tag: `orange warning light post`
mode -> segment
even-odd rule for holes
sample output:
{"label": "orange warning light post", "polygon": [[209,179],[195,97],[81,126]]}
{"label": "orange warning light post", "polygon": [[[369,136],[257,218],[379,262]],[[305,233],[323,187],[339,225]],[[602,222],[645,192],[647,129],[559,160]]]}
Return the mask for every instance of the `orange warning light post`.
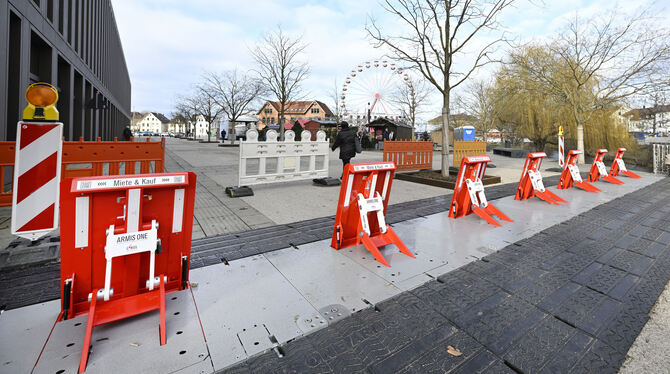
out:
{"label": "orange warning light post", "polygon": [[29,121],[31,120],[58,121],[59,117],[59,114],[55,106],[58,100],[58,93],[56,88],[51,84],[43,82],[39,82],[30,85],[26,91],[25,97],[28,103],[23,112],[23,120]]}

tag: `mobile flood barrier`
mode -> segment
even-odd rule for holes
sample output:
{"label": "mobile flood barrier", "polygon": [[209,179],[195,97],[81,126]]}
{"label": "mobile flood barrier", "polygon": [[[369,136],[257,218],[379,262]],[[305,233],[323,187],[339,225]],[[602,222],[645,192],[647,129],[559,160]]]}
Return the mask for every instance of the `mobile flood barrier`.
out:
{"label": "mobile flood barrier", "polygon": [[312,136],[311,132],[306,130],[301,133],[301,140],[295,141],[295,133],[291,130],[284,131],[284,141],[279,141],[277,132],[273,130],[268,130],[264,141],[260,140],[258,131],[253,129],[247,131],[246,140],[240,142],[239,159],[239,176],[237,186],[226,188],[226,193],[231,197],[253,196],[253,190],[248,186],[304,180],[326,180],[319,184],[333,185],[339,185],[339,180],[328,178],[329,156],[330,151],[325,132],[318,130],[315,141],[311,140]]}

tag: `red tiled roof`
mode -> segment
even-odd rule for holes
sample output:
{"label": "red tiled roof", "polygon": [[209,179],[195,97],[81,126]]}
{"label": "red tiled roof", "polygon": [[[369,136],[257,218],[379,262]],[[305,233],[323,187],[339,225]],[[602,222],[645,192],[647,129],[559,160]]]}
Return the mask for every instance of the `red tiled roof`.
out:
{"label": "red tiled roof", "polygon": [[[325,116],[332,117],[333,115],[332,111],[328,107],[325,103],[317,100],[311,101],[292,101],[287,103],[285,110],[285,115],[298,114],[306,114],[309,109],[315,104],[318,104],[323,110]],[[277,101],[268,101],[258,112],[259,115],[265,107],[269,102],[278,113],[280,112],[280,103]]]}

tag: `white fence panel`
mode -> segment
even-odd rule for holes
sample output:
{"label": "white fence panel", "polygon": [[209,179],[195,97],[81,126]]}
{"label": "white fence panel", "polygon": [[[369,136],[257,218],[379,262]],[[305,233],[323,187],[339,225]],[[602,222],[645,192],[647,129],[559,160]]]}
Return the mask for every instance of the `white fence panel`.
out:
{"label": "white fence panel", "polygon": [[653,144],[653,173],[658,174],[666,172],[670,169],[670,165],[666,165],[666,159],[670,153],[670,144]]}
{"label": "white fence panel", "polygon": [[328,176],[329,155],[330,151],[325,132],[318,130],[315,141],[311,141],[312,134],[306,130],[302,132],[300,141],[295,142],[295,133],[291,130],[285,131],[284,142],[278,141],[278,133],[273,130],[268,130],[266,134],[266,141],[258,141],[259,132],[253,129],[247,131],[246,140],[240,143],[239,186],[243,186],[319,178],[323,178]]}

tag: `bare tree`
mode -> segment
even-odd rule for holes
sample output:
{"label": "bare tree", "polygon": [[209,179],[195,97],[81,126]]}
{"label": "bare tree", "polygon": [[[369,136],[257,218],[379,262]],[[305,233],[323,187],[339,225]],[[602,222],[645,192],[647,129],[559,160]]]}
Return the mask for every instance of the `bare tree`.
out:
{"label": "bare tree", "polygon": [[249,107],[264,91],[264,86],[259,80],[244,73],[240,73],[235,69],[219,74],[211,72],[204,74],[205,84],[209,89],[208,91],[217,105],[221,107],[229,122],[233,126],[231,130],[231,137],[233,144],[235,138],[234,127],[239,117],[250,112]]}
{"label": "bare tree", "polygon": [[423,111],[423,107],[426,103],[427,99],[431,92],[425,80],[423,79],[410,78],[406,83],[399,86],[398,90],[390,100],[399,105],[403,112],[404,117],[408,119],[409,123],[412,127],[412,139],[414,139],[415,127],[417,118]]}
{"label": "bare tree", "polygon": [[[531,64],[526,64],[528,71],[543,81],[552,89],[554,94],[570,106],[573,119],[577,126],[577,135],[578,149],[584,152],[584,124],[601,109],[618,104],[628,97],[653,90],[658,84],[668,78],[660,76],[664,67],[670,60],[670,33],[654,22],[650,10],[643,10],[631,15],[620,14],[614,11],[588,19],[582,19],[576,16],[568,25],[566,30],[555,40],[548,45],[554,58],[558,59],[560,69],[554,69],[550,66],[535,67]],[[583,153],[579,158],[579,162],[584,162]],[[523,65],[524,61],[513,61]]]}
{"label": "bare tree", "polygon": [[340,108],[342,97],[342,92],[340,88],[337,83],[337,79],[335,79],[333,89],[330,93],[330,98],[334,106],[334,110],[333,112],[335,116],[335,120],[338,124],[341,119],[341,115]]}
{"label": "bare tree", "polygon": [[491,62],[490,54],[494,52],[496,46],[505,40],[504,34],[485,43],[475,54],[474,60],[462,71],[457,71],[453,63],[468,52],[465,48],[474,44],[475,36],[484,32],[494,33],[498,27],[497,16],[506,8],[512,5],[517,0],[384,0],[382,5],[385,10],[399,20],[410,32],[394,35],[386,35],[372,18],[365,29],[374,42],[375,47],[386,47],[391,51],[391,58],[407,63],[417,70],[433,85],[439,90],[443,97],[442,120],[442,176],[448,176],[449,160],[449,137],[448,133],[450,117],[449,103],[451,90],[467,80],[478,68]]}
{"label": "bare tree", "polygon": [[197,109],[198,105],[197,101],[190,96],[182,96],[177,98],[175,108],[173,115],[173,120],[178,122],[182,121],[185,125],[185,130],[187,134],[192,130],[191,127],[197,121],[198,111]]}
{"label": "bare tree", "polygon": [[487,140],[487,136],[489,131],[495,128],[497,117],[495,111],[495,96],[493,84],[484,80],[473,80],[467,87],[467,91],[465,95],[461,97],[462,105],[467,113],[477,118],[477,124],[476,128],[481,132],[485,141]]}
{"label": "bare tree", "polygon": [[[200,82],[202,83],[196,84],[194,92],[190,96],[182,97],[178,100],[177,105],[176,105],[178,112],[187,113],[192,117],[192,123],[197,123],[197,119],[200,115],[208,124],[208,132],[207,130],[208,143],[211,139],[211,133],[213,124],[223,114],[223,107],[219,105],[215,99],[215,93],[211,91],[206,82]],[[194,138],[197,131],[195,127],[194,132]]]}
{"label": "bare tree", "polygon": [[309,67],[307,63],[299,60],[306,47],[302,40],[302,36],[292,38],[284,33],[279,26],[276,31],[266,34],[261,42],[251,53],[257,64],[258,70],[256,71],[260,79],[267,85],[267,89],[276,99],[279,103],[280,138],[284,138],[284,131],[285,113],[288,103],[297,99],[301,93],[301,84],[308,77]]}

